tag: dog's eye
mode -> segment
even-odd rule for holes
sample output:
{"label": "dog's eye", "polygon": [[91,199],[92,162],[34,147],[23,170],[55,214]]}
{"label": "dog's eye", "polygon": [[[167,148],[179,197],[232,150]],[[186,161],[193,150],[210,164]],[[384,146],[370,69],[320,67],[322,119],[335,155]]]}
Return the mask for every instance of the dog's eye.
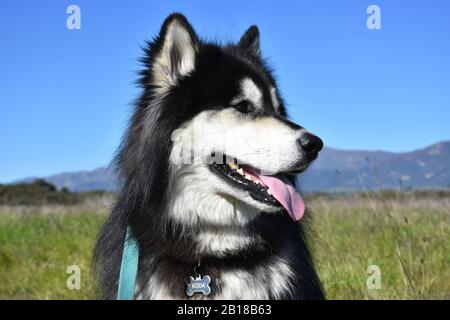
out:
{"label": "dog's eye", "polygon": [[253,111],[254,109],[252,103],[248,100],[243,100],[231,106],[236,109],[238,111],[245,114],[245,113],[249,113]]}

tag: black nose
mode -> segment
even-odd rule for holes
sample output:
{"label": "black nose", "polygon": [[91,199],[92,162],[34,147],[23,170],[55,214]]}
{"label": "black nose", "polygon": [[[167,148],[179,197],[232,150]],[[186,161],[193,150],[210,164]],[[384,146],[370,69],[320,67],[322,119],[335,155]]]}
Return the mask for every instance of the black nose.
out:
{"label": "black nose", "polygon": [[318,137],[310,133],[303,133],[298,140],[298,142],[305,152],[310,156],[316,156],[318,153],[323,147],[323,141]]}

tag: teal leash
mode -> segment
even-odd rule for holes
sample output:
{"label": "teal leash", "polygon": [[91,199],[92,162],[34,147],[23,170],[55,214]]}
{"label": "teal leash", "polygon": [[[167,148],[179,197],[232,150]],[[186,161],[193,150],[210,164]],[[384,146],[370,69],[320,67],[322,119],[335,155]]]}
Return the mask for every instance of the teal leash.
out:
{"label": "teal leash", "polygon": [[133,236],[130,227],[127,227],[126,237],[125,239],[122,259],[119,280],[117,300],[132,300],[134,297],[136,279],[137,275],[139,256],[139,247],[137,242]]}

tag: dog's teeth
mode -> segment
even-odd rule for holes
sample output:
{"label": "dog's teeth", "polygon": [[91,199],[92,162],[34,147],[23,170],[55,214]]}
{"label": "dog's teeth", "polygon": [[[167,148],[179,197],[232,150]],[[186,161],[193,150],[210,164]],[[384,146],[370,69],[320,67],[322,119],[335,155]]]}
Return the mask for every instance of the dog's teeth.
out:
{"label": "dog's teeth", "polygon": [[271,195],[272,195],[272,191],[271,193],[270,189],[266,189],[268,194]]}
{"label": "dog's teeth", "polygon": [[239,169],[239,166],[237,164],[233,163],[229,163],[229,165],[228,163],[229,167],[235,170]]}
{"label": "dog's teeth", "polygon": [[259,180],[256,180],[255,183],[259,185],[261,184]]}
{"label": "dog's teeth", "polygon": [[242,168],[241,168],[237,170],[236,170],[240,175],[244,175],[244,172]]}
{"label": "dog's teeth", "polygon": [[249,175],[245,174],[245,177],[246,179],[251,181],[252,179]]}

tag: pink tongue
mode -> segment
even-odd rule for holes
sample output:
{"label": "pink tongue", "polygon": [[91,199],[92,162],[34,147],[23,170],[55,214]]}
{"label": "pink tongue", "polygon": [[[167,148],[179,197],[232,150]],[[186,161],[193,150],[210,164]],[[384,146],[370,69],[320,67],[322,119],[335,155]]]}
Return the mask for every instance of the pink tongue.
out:
{"label": "pink tongue", "polygon": [[260,180],[267,186],[272,193],[274,198],[278,200],[280,203],[286,210],[290,216],[294,221],[298,221],[303,217],[305,210],[305,205],[303,200],[299,193],[295,189],[289,181],[285,178],[278,178],[274,176],[257,175]]}

